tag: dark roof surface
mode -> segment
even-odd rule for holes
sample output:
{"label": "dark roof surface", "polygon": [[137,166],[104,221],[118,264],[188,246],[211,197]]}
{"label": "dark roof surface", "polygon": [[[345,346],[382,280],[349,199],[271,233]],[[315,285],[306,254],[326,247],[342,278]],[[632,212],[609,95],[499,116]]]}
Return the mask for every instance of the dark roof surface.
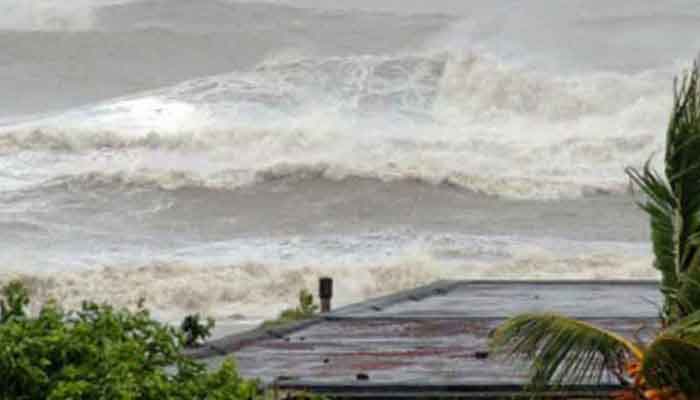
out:
{"label": "dark roof surface", "polygon": [[488,354],[488,333],[505,318],[525,311],[553,311],[583,319],[631,337],[649,337],[658,326],[658,305],[661,301],[656,282],[450,282],[443,282],[342,308],[317,319],[282,329],[258,331],[226,338],[210,343],[198,351],[198,356],[217,360],[228,354],[234,355],[243,374],[287,387],[325,388],[332,391],[344,387],[383,390],[392,387],[398,390],[434,388],[436,392],[447,387],[460,387],[464,390],[472,390],[481,386],[514,391],[526,382],[525,370]]}

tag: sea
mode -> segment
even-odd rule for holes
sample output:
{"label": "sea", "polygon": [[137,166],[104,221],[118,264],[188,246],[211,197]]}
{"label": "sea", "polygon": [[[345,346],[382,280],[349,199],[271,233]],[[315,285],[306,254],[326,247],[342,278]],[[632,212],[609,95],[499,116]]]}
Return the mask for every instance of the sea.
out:
{"label": "sea", "polygon": [[50,297],[71,308],[88,299],[133,308],[142,299],[158,318],[171,322],[196,311],[226,321],[254,324],[294,304],[300,289],[315,291],[319,276],[335,279],[334,307],[443,279],[655,279],[647,218],[635,204],[642,199],[626,177],[625,168],[642,166],[647,160],[660,169],[675,77],[690,66],[700,47],[700,2],[683,0],[279,0],[275,1],[189,0],[0,0],[0,283],[21,278],[32,290],[34,309]]}

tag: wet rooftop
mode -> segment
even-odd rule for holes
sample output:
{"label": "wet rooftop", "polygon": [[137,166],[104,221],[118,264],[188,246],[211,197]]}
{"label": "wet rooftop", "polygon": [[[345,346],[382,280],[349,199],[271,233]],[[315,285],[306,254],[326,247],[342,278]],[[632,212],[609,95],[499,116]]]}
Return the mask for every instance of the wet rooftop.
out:
{"label": "wet rooftop", "polygon": [[657,282],[478,282],[444,281],[420,288],[338,309],[317,319],[281,329],[262,330],[217,340],[198,350],[198,355],[213,363],[229,355],[235,356],[243,375],[285,387],[325,388],[326,393],[339,388],[385,390],[389,388],[414,391],[432,387],[436,393],[447,388],[459,387],[463,391],[500,388],[507,393],[520,391],[526,382],[526,370],[488,354],[488,333],[507,317],[530,311],[552,311],[586,320],[630,337],[648,337],[658,326],[658,306],[661,302]]}

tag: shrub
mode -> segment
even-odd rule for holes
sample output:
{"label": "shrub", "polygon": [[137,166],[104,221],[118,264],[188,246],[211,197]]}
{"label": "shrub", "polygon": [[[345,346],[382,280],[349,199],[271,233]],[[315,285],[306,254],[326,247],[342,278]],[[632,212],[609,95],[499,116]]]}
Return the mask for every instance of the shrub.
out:
{"label": "shrub", "polygon": [[21,318],[25,316],[25,312],[24,308],[29,304],[29,296],[28,291],[20,281],[12,281],[2,289],[3,298],[0,302],[0,322],[4,323],[14,318]]}
{"label": "shrub", "polygon": [[23,309],[28,302],[27,292],[19,283],[11,283],[3,291],[5,299],[2,303],[2,322],[0,326],[0,399],[48,399],[53,400],[90,399],[250,399],[259,397],[258,383],[240,378],[233,360],[226,361],[218,371],[211,373],[202,365],[182,355],[184,335],[176,329],[153,320],[145,309],[133,312],[87,302],[77,311],[65,312],[54,303],[45,304],[35,318],[27,317]]}
{"label": "shrub", "polygon": [[186,347],[192,347],[197,345],[202,341],[211,336],[211,331],[215,325],[215,320],[210,317],[206,319],[206,323],[202,323],[203,317],[199,314],[193,314],[185,317],[181,325],[181,329],[184,335],[184,343]]}

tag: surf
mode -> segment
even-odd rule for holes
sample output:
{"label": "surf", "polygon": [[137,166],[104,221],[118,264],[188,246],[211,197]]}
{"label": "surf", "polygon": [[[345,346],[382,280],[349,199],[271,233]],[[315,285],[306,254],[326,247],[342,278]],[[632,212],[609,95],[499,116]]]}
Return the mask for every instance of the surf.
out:
{"label": "surf", "polygon": [[360,56],[268,61],[253,69],[187,81],[174,86],[0,127],[0,151],[11,166],[18,152],[51,158],[58,154],[65,166],[26,183],[37,185],[68,177],[94,177],[160,184],[180,175],[181,183],[169,187],[198,185],[230,190],[284,176],[309,175],[335,180],[359,177],[389,181],[418,180],[426,183],[455,185],[476,192],[510,198],[551,199],[580,196],[593,192],[623,193],[628,183],[622,171],[628,165],[639,165],[661,145],[657,132],[663,130],[667,100],[664,71],[647,71],[635,74],[597,73],[572,77],[547,75],[507,65],[486,55],[439,52],[390,56]]}

